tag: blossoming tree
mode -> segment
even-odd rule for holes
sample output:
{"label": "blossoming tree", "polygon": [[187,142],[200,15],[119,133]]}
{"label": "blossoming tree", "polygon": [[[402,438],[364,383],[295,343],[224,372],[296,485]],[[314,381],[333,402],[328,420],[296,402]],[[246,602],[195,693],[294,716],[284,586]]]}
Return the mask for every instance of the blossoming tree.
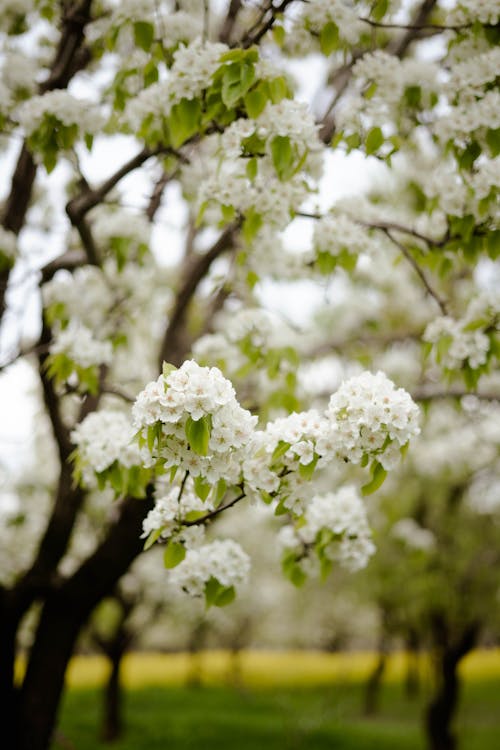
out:
{"label": "blossoming tree", "polygon": [[[397,341],[412,349],[424,341],[428,359],[411,360],[415,399],[456,398],[472,388],[483,398],[496,399],[498,383],[487,381],[499,358],[499,296],[480,287],[499,253],[498,199],[498,3],[490,0],[463,3],[320,0],[201,2],[197,0],[121,2],[19,0],[1,4],[2,54],[1,141],[14,165],[3,202],[0,241],[1,304],[7,352],[4,367],[23,357],[35,368],[60,465],[51,510],[31,561],[0,589],[1,698],[9,747],[40,750],[49,744],[69,657],[84,622],[145,546],[163,543],[165,568],[181,588],[215,606],[229,605],[250,570],[250,558],[234,538],[204,537],[213,520],[250,500],[283,517],[283,570],[294,584],[337,563],[360,568],[374,551],[361,497],[377,490],[418,432],[418,409],[412,397],[379,371]],[[264,309],[264,284],[302,279],[330,292],[331,304],[300,330],[284,331]],[[76,570],[65,570],[64,557],[90,492],[112,489],[117,500],[95,543]],[[384,187],[350,201],[329,199],[332,153],[378,162]],[[41,292],[42,312],[35,342],[12,334],[13,311],[26,284]],[[35,602],[43,604],[21,686],[13,681],[16,635],[23,617]],[[311,363],[325,367],[336,352],[335,374],[328,374],[329,399],[309,388]],[[183,251],[174,253],[172,236],[160,233],[173,203]],[[302,92],[293,75],[313,63],[317,84]],[[106,166],[108,150],[120,163]]]}

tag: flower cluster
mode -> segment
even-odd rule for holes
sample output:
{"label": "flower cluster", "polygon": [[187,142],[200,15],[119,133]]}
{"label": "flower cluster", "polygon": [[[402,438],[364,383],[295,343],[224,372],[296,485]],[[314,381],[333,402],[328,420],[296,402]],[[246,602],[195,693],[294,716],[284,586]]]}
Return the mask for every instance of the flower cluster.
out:
{"label": "flower cluster", "polygon": [[[327,55],[336,48],[346,44],[357,44],[366,29],[366,25],[360,20],[354,7],[348,0],[311,0],[303,8],[301,13],[296,16],[288,43],[293,48],[298,48],[305,53],[310,51],[311,39],[319,39],[321,48]],[[329,36],[332,40],[330,45]]]}
{"label": "flower cluster", "polygon": [[194,476],[206,478],[210,483],[223,479],[235,485],[238,481],[240,473],[239,451],[247,445],[258,419],[238,404],[233,387],[217,368],[200,367],[195,361],[188,360],[178,369],[171,369],[147,386],[138,396],[133,408],[134,423],[140,435],[152,451],[153,459],[161,464],[164,468],[179,467]]}
{"label": "flower cluster", "polygon": [[198,548],[188,549],[185,558],[171,573],[171,579],[172,583],[193,596],[205,596],[208,604],[214,603],[221,606],[231,601],[235,593],[234,589],[246,582],[250,568],[250,559],[238,543],[232,540],[216,540]]}
{"label": "flower cluster", "polygon": [[[369,559],[375,552],[364,506],[354,486],[343,486],[336,492],[313,496],[308,504],[304,514],[297,524],[283,527],[279,536],[279,542],[284,552],[283,564],[285,573],[289,573],[293,581],[297,573],[297,565],[303,573],[316,573],[319,561],[322,571],[326,572],[334,560],[338,560],[341,565],[352,571],[365,567]],[[317,561],[312,555],[317,555]],[[295,581],[300,583],[300,578]]]}
{"label": "flower cluster", "polygon": [[71,433],[71,439],[77,449],[77,459],[75,463],[86,486],[93,487],[96,483],[96,474],[100,474],[109,469],[117,462],[124,467],[129,468],[140,465],[143,459],[137,444],[133,439],[134,433],[129,418],[122,412],[110,410],[102,410],[90,413]]}
{"label": "flower cluster", "polygon": [[401,450],[413,436],[419,434],[418,418],[419,410],[408,393],[401,388],[397,388],[381,371],[375,374],[365,372],[344,382],[330,399],[327,415],[332,424],[332,436],[337,442],[344,457],[354,464],[374,458],[386,469],[392,469],[399,460]]}
{"label": "flower cluster", "polygon": [[141,261],[147,253],[151,237],[151,224],[143,214],[135,214],[122,210],[102,211],[95,213],[95,219],[93,225],[94,236],[99,246],[106,255],[112,254],[116,257],[119,270],[123,268],[126,262],[133,260]]}
{"label": "flower cluster", "polygon": [[114,297],[105,276],[100,268],[93,266],[84,266],[76,269],[73,273],[63,270],[58,271],[51,280],[44,284],[42,288],[42,297],[45,310],[51,325],[57,319],[64,323],[77,319],[86,327],[94,330],[102,326],[114,302]]}
{"label": "flower cluster", "polygon": [[145,119],[152,120],[147,127],[161,132],[163,128],[163,120],[168,117],[174,105],[184,99],[190,100],[200,96],[209,83],[210,79],[220,66],[220,57],[227,49],[226,44],[205,42],[198,38],[188,45],[180,47],[174,54],[174,61],[168,79],[149,86],[136,97],[128,103],[124,116],[126,122],[134,132],[139,131]]}
{"label": "flower cluster", "polygon": [[311,112],[306,104],[285,98],[277,104],[268,103],[266,107],[256,120],[257,128],[256,132],[257,136],[266,141],[266,150],[271,157],[273,138],[277,136],[289,138],[291,144],[299,149],[301,155],[308,151],[313,146],[319,147],[318,140],[318,129]]}
{"label": "flower cluster", "polygon": [[84,369],[111,363],[113,351],[112,344],[108,341],[101,341],[95,338],[91,331],[83,325],[72,321],[67,328],[61,330],[55,335],[54,340],[50,347],[50,351],[51,355],[56,355],[63,354],[72,362],[76,365]]}
{"label": "flower cluster", "polygon": [[442,316],[429,323],[422,338],[429,344],[435,362],[450,373],[458,370],[462,371],[470,385],[475,385],[480,374],[494,357],[498,357],[500,325],[500,296],[494,292],[485,292],[472,299],[463,317],[457,320],[449,316]]}
{"label": "flower cluster", "polygon": [[456,139],[462,140],[473,136],[476,140],[486,143],[486,132],[500,128],[500,93],[493,89],[486,92],[482,98],[469,101],[452,108],[451,112],[438,120],[435,125],[435,132],[439,140],[445,144]]}
{"label": "flower cluster", "polygon": [[345,214],[326,216],[315,224],[313,241],[316,254],[316,261],[320,271],[331,271],[334,266],[339,265],[351,271],[355,266],[358,258],[365,251],[369,243],[366,231]]}
{"label": "flower cluster", "polygon": [[339,112],[339,126],[352,134],[366,129],[367,125],[380,127],[387,130],[387,124],[395,121],[398,125],[398,131],[404,131],[413,125],[413,118],[416,109],[431,108],[437,104],[440,88],[437,66],[431,62],[407,58],[402,60],[382,50],[378,50],[362,56],[355,64],[353,72],[358,91]]}
{"label": "flower cluster", "polygon": [[193,520],[212,510],[214,506],[209,500],[202,501],[196,494],[189,482],[181,485],[171,487],[167,493],[156,498],[154,507],[147,515],[143,522],[143,538],[149,538],[152,534],[157,538],[168,539],[172,538],[183,543],[186,549],[198,546],[203,538],[204,534],[204,526],[200,525],[189,527],[182,526],[187,521]]}
{"label": "flower cluster", "polygon": [[458,321],[448,316],[441,316],[430,323],[425,330],[423,338],[429,343],[437,346],[434,350],[437,362],[446,369],[450,370],[459,369],[466,361],[473,370],[486,363],[489,346],[489,339],[480,331],[464,331]]}
{"label": "flower cluster", "polygon": [[450,9],[445,22],[450,25],[456,25],[469,23],[477,20],[483,24],[489,24],[493,25],[497,24],[500,18],[500,11],[497,0],[459,0],[459,2],[453,5]]}
{"label": "flower cluster", "polygon": [[55,120],[67,128],[73,127],[77,132],[92,134],[98,131],[103,123],[103,119],[95,106],[87,100],[77,98],[65,90],[54,90],[31,98],[20,106],[17,112],[17,118],[27,136],[31,136],[43,125],[47,118]]}

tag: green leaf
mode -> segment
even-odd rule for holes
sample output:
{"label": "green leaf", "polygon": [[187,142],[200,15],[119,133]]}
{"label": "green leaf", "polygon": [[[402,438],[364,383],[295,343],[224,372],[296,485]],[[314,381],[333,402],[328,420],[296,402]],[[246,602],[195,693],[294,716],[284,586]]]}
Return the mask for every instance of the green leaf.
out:
{"label": "green leaf", "polygon": [[211,430],[211,420],[209,414],[197,420],[194,420],[190,417],[188,417],[185,427],[185,431],[187,439],[192,450],[199,455],[203,456],[207,456]]}
{"label": "green leaf", "polygon": [[246,93],[244,97],[244,103],[247,113],[250,118],[257,118],[263,111],[268,101],[268,98],[264,92],[264,87],[259,85],[259,86]]}
{"label": "green leaf", "polygon": [[287,180],[293,173],[293,166],[295,158],[294,153],[290,139],[288,136],[280,136],[278,135],[273,138],[270,145],[273,164],[278,176],[281,181]]}
{"label": "green leaf", "polygon": [[282,570],[284,575],[297,587],[299,587],[303,585],[307,578],[305,573],[300,565],[295,552],[286,553],[282,560]]}
{"label": "green leaf", "polygon": [[258,169],[258,161],[256,157],[253,157],[248,160],[246,168],[246,174],[249,180],[253,181],[257,175]]}
{"label": "green leaf", "polygon": [[321,52],[326,56],[328,56],[337,49],[339,36],[339,30],[336,24],[332,22],[328,22],[321,30],[319,38]]}
{"label": "green leaf", "polygon": [[495,158],[500,152],[500,128],[493,129],[489,128],[486,133],[486,142],[490,151],[492,158]]}
{"label": "green leaf", "polygon": [[154,39],[154,27],[151,23],[143,21],[138,21],[133,24],[134,34],[134,40],[136,45],[147,52],[150,50]]}
{"label": "green leaf", "polygon": [[281,76],[268,81],[268,84],[271,100],[273,104],[277,104],[283,99],[290,95],[290,92],[286,78],[283,76]]}
{"label": "green leaf", "polygon": [[228,605],[233,602],[236,596],[236,591],[233,585],[230,587],[224,587],[220,592],[217,597],[215,601],[215,605],[219,607],[223,607]]}
{"label": "green leaf", "polygon": [[162,528],[152,530],[148,537],[144,545],[144,551],[148,550],[160,537],[164,527],[160,527]]}
{"label": "green leaf", "polygon": [[213,503],[216,508],[220,505],[226,493],[227,489],[227,482],[223,479],[219,479],[214,489],[214,494]]}
{"label": "green leaf", "polygon": [[387,471],[383,467],[378,461],[374,461],[371,470],[372,474],[372,478],[370,482],[364,485],[361,490],[363,496],[367,496],[375,492],[383,483],[387,475]]}
{"label": "green leaf", "polygon": [[254,240],[263,223],[262,216],[253,209],[249,209],[245,217],[242,227],[242,234],[245,241],[249,244]]}
{"label": "green leaf", "polygon": [[244,61],[242,62],[234,62],[226,67],[223,74],[221,94],[223,102],[227,108],[233,108],[252,86],[255,80],[255,68],[252,62]]}
{"label": "green leaf", "polygon": [[186,555],[186,551],[185,546],[181,544],[176,542],[169,542],[166,547],[164,553],[163,559],[165,568],[170,569],[175,567],[181,563],[184,559]]}
{"label": "green leaf", "polygon": [[213,605],[222,607],[227,605],[233,601],[235,597],[235,591],[234,587],[224,587],[216,578],[211,577],[205,585],[205,600],[207,608]]}
{"label": "green leaf", "polygon": [[193,478],[194,489],[197,496],[203,501],[205,501],[210,493],[212,485],[207,482],[204,477],[198,476]]}
{"label": "green leaf", "polygon": [[273,452],[271,459],[271,464],[275,463],[279,459],[287,452],[291,445],[291,444],[285,441],[280,440],[277,445]]}
{"label": "green leaf", "polygon": [[314,457],[312,461],[306,465],[299,463],[299,474],[303,479],[307,480],[311,479],[314,473],[315,468],[319,458],[318,454],[314,454]]}
{"label": "green leaf", "polygon": [[201,124],[201,104],[198,98],[189,100],[184,98],[177,104],[172,107],[168,120],[168,126],[172,145],[176,148],[180,146],[187,140],[199,132]]}
{"label": "green leaf", "polygon": [[367,135],[365,145],[365,150],[367,155],[375,154],[384,143],[384,137],[381,128],[376,126],[371,128]]}
{"label": "green leaf", "polygon": [[164,378],[167,378],[169,374],[177,369],[175,365],[168,363],[164,361],[162,367],[162,374]]}
{"label": "green leaf", "polygon": [[386,14],[388,10],[389,4],[389,0],[376,0],[372,7],[371,12],[372,19],[378,22],[381,21]]}

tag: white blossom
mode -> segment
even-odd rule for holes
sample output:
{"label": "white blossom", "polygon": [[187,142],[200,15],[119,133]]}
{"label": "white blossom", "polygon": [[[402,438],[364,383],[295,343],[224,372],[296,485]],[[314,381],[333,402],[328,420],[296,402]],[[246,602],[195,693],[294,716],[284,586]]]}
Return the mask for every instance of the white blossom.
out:
{"label": "white blossom", "polygon": [[126,467],[142,465],[143,458],[137,444],[133,439],[134,433],[130,420],[123,412],[104,409],[90,414],[71,432],[71,439],[77,448],[84,481],[88,486],[95,486],[95,473],[100,473],[107,469],[116,461]]}
{"label": "white blossom", "polygon": [[250,568],[250,559],[238,543],[232,540],[217,540],[197,548],[189,549],[184,560],[169,574],[172,583],[192,596],[202,596],[208,581],[213,578],[226,588],[240,586],[247,580]]}

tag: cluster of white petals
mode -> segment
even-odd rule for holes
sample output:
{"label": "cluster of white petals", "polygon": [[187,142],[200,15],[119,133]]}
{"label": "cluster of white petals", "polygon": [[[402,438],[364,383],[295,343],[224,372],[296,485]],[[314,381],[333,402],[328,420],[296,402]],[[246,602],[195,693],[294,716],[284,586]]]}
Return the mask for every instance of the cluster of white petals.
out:
{"label": "cluster of white petals", "polygon": [[344,382],[330,399],[327,415],[332,424],[332,435],[348,460],[353,463],[358,463],[365,457],[376,458],[386,470],[393,468],[400,458],[400,449],[407,444],[410,438],[419,434],[419,410],[407,392],[401,388],[397,388],[382,371],[375,374],[365,372]]}
{"label": "cluster of white petals", "polygon": [[[159,429],[159,440],[153,455],[165,468],[179,466],[194,476],[202,476],[213,482],[223,478],[233,483],[237,483],[240,472],[239,463],[239,451],[246,447],[254,430],[257,419],[239,405],[232,385],[217,368],[200,367],[194,360],[187,360],[180,368],[160,377],[148,385],[138,396],[133,408],[134,424],[147,442],[148,428],[156,424]],[[189,432],[198,426],[207,432],[206,451],[200,452],[190,444]]]}
{"label": "cluster of white petals", "polygon": [[72,362],[76,365],[82,368],[89,368],[95,366],[111,364],[113,356],[113,348],[111,342],[98,340],[88,328],[78,322],[71,321],[67,328],[61,330],[55,334],[52,344],[50,346],[50,354],[54,355],[63,354]]}
{"label": "cluster of white petals", "polygon": [[440,118],[435,125],[435,132],[438,138],[444,143],[456,138],[463,138],[473,134],[480,139],[486,129],[496,129],[500,127],[500,93],[493,89],[486,92],[482,98],[465,102],[451,109],[450,113]]}
{"label": "cluster of white petals", "polygon": [[250,559],[238,543],[232,540],[217,540],[197,548],[189,549],[184,560],[170,573],[170,580],[176,586],[193,596],[203,596],[206,584],[212,579],[216,579],[224,588],[237,587],[246,582],[250,569]]}
{"label": "cluster of white petals", "polygon": [[213,173],[200,185],[197,202],[199,207],[214,204],[221,206],[231,206],[238,212],[244,215],[253,210],[263,217],[266,224],[277,230],[284,229],[289,222],[293,211],[298,211],[310,195],[310,189],[302,174],[293,175],[289,180],[283,181],[279,179],[271,162],[267,159],[261,159],[258,173],[252,182],[248,177],[246,169],[248,159],[240,159],[235,162],[225,161],[218,172]]}
{"label": "cluster of white petals", "polygon": [[427,326],[423,335],[423,340],[433,345],[434,360],[446,370],[458,370],[466,363],[474,370],[486,363],[490,346],[490,338],[481,330],[467,330],[467,326],[463,320],[457,320],[449,316],[441,316],[433,321]]}
{"label": "cluster of white petals", "polygon": [[71,433],[71,439],[77,448],[82,475],[85,484],[89,486],[95,486],[95,473],[101,473],[110,467],[116,461],[126,467],[139,466],[142,461],[141,453],[136,443],[133,439],[134,434],[130,420],[123,412],[105,409],[90,413]]}
{"label": "cluster of white petals", "polygon": [[343,567],[354,571],[365,567],[369,559],[375,551],[364,505],[355,486],[343,486],[338,491],[320,495],[314,495],[309,502],[300,523],[294,526],[284,526],[280,533],[279,542],[284,551],[296,551],[299,557],[303,552],[305,560],[313,546],[324,538],[323,552],[328,560],[338,560]]}
{"label": "cluster of white petals", "polygon": [[104,274],[99,267],[87,265],[77,269],[72,273],[65,270],[58,271],[51,280],[44,284],[42,288],[42,296],[44,307],[48,308],[56,305],[63,306],[62,316],[66,319],[77,319],[89,328],[94,329],[101,325],[113,302],[113,294]]}
{"label": "cluster of white petals", "polygon": [[347,252],[349,255],[358,256],[367,250],[369,243],[366,230],[354,221],[349,216],[342,214],[326,216],[319,221],[315,223],[314,234],[313,240],[316,251],[320,253],[327,253],[333,256],[337,256],[343,251]]}
{"label": "cluster of white petals", "polygon": [[108,211],[107,210],[94,212],[93,233],[98,244],[105,252],[109,250],[109,245],[115,240],[123,238],[128,241],[127,252],[127,257],[132,258],[139,254],[149,246],[151,235],[151,224],[143,214],[134,214],[128,211],[122,210]]}
{"label": "cluster of white petals", "polygon": [[266,140],[268,151],[270,142],[274,136],[288,136],[291,142],[304,152],[315,146],[319,149],[318,136],[318,129],[311,112],[306,104],[289,99],[284,99],[276,104],[268,103],[264,110],[256,120],[258,136]]}
{"label": "cluster of white petals", "polygon": [[452,5],[446,18],[446,25],[458,25],[472,22],[476,20],[483,24],[489,24],[493,25],[497,24],[500,18],[500,9],[497,0],[460,0]]}
{"label": "cluster of white petals", "polygon": [[21,105],[15,114],[19,123],[23,128],[27,136],[33,134],[40,126],[47,116],[54,117],[66,126],[77,126],[80,133],[95,133],[102,127],[103,119],[97,107],[90,101],[77,98],[65,90],[54,90],[33,97]]}
{"label": "cluster of white petals", "polygon": [[432,531],[421,526],[412,518],[402,518],[393,525],[391,529],[391,535],[402,542],[409,547],[416,550],[429,551],[435,547],[436,543],[436,538]]}
{"label": "cluster of white petals", "polygon": [[169,115],[172,107],[183,99],[193,99],[201,95],[210,83],[210,79],[220,66],[220,59],[223,53],[228,49],[226,45],[219,43],[204,42],[198,37],[188,46],[181,45],[174,54],[174,61],[168,79],[149,86],[136,97],[128,103],[124,116],[125,120],[134,132],[138,130],[146,117],[151,115],[160,121]]}
{"label": "cluster of white petals", "polygon": [[213,505],[208,500],[202,501],[195,493],[190,485],[186,484],[185,486],[172,486],[166,494],[156,498],[154,507],[147,515],[143,521],[143,538],[148,537],[152,532],[161,531],[161,537],[165,539],[174,536],[177,540],[181,540],[187,548],[200,545],[204,535],[204,525],[182,528],[182,524],[190,513],[206,513],[213,509]]}
{"label": "cluster of white petals", "polygon": [[[298,15],[295,22],[297,27],[304,27],[310,32],[317,36],[326,25],[333,22],[337,27],[341,38],[347,43],[354,44],[358,42],[361,36],[366,30],[366,26],[358,17],[358,13],[349,0],[310,0],[303,8],[302,13]],[[294,33],[292,29],[292,38]]]}
{"label": "cluster of white petals", "polygon": [[[409,109],[405,102],[405,92],[411,88],[419,91],[419,106],[431,107],[436,104],[441,85],[439,81],[438,68],[433,62],[409,58],[401,59],[382,50],[363,55],[355,64],[353,70],[354,79],[358,88],[358,94],[350,98],[339,112],[339,127],[359,129],[360,117],[367,118],[370,124],[382,127],[395,120],[400,123],[400,128],[404,127],[404,118],[409,115]],[[371,96],[365,96],[364,93],[369,87],[373,87]]]}

